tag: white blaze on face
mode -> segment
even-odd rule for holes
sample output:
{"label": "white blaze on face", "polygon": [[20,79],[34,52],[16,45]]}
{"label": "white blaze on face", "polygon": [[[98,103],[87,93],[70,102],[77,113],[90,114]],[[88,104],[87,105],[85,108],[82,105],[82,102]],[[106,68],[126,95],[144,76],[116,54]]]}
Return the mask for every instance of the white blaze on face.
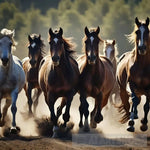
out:
{"label": "white blaze on face", "polygon": [[31,44],[32,49],[33,48],[37,45],[36,44],[35,42]]}
{"label": "white blaze on face", "polygon": [[139,46],[141,46],[145,43],[143,43],[143,38],[145,37],[143,37],[145,29],[142,25],[139,29],[141,33],[141,38],[139,44]]}
{"label": "white blaze on face", "polygon": [[58,38],[54,38],[54,41],[57,45],[58,39]]}
{"label": "white blaze on face", "polygon": [[93,44],[94,38],[93,36],[90,37],[91,43],[92,44]]}
{"label": "white blaze on face", "polygon": [[112,51],[112,48],[109,46],[106,51],[106,57],[110,59],[110,55]]}

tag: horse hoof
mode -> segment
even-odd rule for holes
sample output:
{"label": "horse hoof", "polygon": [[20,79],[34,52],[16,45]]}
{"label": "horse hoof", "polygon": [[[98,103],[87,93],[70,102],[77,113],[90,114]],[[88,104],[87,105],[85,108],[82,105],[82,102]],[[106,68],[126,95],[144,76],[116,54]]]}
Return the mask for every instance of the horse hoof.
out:
{"label": "horse hoof", "polygon": [[134,119],[138,119],[138,115],[134,114]]}
{"label": "horse hoof", "polygon": [[97,117],[99,116],[95,116],[94,121],[97,123],[101,123],[99,122],[103,121],[103,116],[101,115],[102,116]]}
{"label": "horse hoof", "polygon": [[89,132],[90,131],[90,127],[88,126],[84,126],[83,129],[84,132]]}
{"label": "horse hoof", "polygon": [[131,132],[135,132],[133,131],[135,130],[133,126],[129,126],[127,129],[127,131]]}
{"label": "horse hoof", "polygon": [[148,128],[147,124],[144,124],[140,126],[141,131],[143,131],[143,132],[147,130]]}
{"label": "horse hoof", "polygon": [[83,123],[81,121],[79,124],[80,129],[81,128],[83,127]]}
{"label": "horse hoof", "polygon": [[20,128],[18,127],[11,127],[10,129],[10,133],[13,134],[18,134],[20,132]]}
{"label": "horse hoof", "polygon": [[97,127],[97,123],[94,121],[92,122],[91,120],[90,127],[92,128],[96,128]]}

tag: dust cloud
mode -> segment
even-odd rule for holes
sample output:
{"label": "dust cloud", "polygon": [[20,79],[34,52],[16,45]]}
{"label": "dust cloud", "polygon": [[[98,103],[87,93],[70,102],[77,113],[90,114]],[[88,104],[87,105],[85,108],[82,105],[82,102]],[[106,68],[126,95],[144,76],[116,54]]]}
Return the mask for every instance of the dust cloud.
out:
{"label": "dust cloud", "polygon": [[[100,123],[98,124],[96,129],[94,130],[99,134],[103,134],[105,137],[110,138],[134,137],[135,134],[143,134],[142,130],[141,132],[140,129],[140,125],[141,125],[140,121],[144,115],[143,110],[143,105],[145,102],[145,97],[142,97],[141,103],[138,107],[138,113],[139,119],[135,120],[135,133],[130,133],[126,131],[126,129],[128,125],[127,123],[123,124],[122,125],[119,121],[121,117],[121,113],[120,115],[117,110],[114,106],[109,103],[107,105],[102,111],[102,113],[104,120]],[[44,97],[42,94],[39,98],[39,103],[37,108],[34,117],[28,117],[28,108],[27,99],[25,95],[24,90],[22,90],[18,97],[17,104],[17,109],[16,120],[17,126],[19,126],[21,130],[19,135],[26,136],[39,136],[40,132],[38,131],[39,129],[37,122],[43,119],[44,118],[48,118],[50,117],[50,113],[46,103],[45,102]],[[70,113],[70,121],[74,123],[74,125],[73,132],[78,133],[79,129],[78,125],[80,117],[79,116],[79,110],[78,110],[80,102],[79,101],[79,96],[80,95],[76,94],[72,102]],[[11,121],[12,115],[9,107],[8,111],[7,122],[6,126],[9,127],[11,126]],[[93,98],[88,98],[89,108],[90,113],[94,107],[94,102]],[[58,99],[55,105],[55,109],[60,103],[61,99]],[[0,128],[0,132],[1,136],[2,136],[4,128]],[[62,122],[62,117],[60,117],[59,121]],[[148,134],[148,131],[143,133],[149,135]],[[63,113],[65,109],[64,107],[63,111]],[[150,123],[148,126],[150,127]]]}

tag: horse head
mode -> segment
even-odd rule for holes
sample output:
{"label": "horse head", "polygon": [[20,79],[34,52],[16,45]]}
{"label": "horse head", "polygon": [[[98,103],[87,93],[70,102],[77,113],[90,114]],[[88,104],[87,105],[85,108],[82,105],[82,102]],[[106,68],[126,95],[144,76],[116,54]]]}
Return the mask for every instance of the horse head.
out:
{"label": "horse head", "polygon": [[90,31],[89,30],[86,26],[85,29],[86,30],[84,30],[86,38],[85,43],[85,48],[87,59],[89,64],[95,64],[97,58],[99,54],[99,50],[97,49],[99,49],[99,45],[100,39],[98,36],[99,32],[100,32],[100,28],[98,27],[96,27],[98,28]]}
{"label": "horse head", "polygon": [[149,20],[148,16],[145,22],[145,23],[140,22],[136,16],[135,21],[135,23],[137,27],[137,30],[135,31],[136,35],[136,44],[139,54],[143,55],[146,54],[146,50],[149,43],[149,30],[148,26],[149,24]]}
{"label": "horse head", "polygon": [[61,56],[64,52],[64,41],[62,36],[63,34],[63,30],[61,27],[58,32],[57,29],[54,33],[50,27],[49,31],[50,39],[49,45],[50,43],[50,50],[51,56],[54,66],[58,66],[60,61]]}
{"label": "horse head", "polygon": [[115,42],[116,44],[115,40],[105,40],[104,43],[104,50],[103,51],[106,57],[112,61],[114,59],[115,55]]}
{"label": "horse head", "polygon": [[36,65],[40,56],[41,52],[41,48],[42,44],[41,35],[33,34],[29,35],[28,34],[29,47],[28,45],[29,53],[28,54],[30,61],[29,61],[32,67],[36,67]]}
{"label": "horse head", "polygon": [[14,40],[13,42],[14,33],[14,29],[13,31],[6,29],[2,29],[0,33],[0,58],[2,62],[3,66],[7,66],[11,55],[12,46],[14,46]]}

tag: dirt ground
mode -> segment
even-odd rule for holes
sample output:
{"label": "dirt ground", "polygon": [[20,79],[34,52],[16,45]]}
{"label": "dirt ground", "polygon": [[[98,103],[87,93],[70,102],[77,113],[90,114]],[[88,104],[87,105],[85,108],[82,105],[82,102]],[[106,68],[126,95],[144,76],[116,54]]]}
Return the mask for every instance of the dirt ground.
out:
{"label": "dirt ground", "polygon": [[[28,114],[27,101],[24,92],[22,91],[18,98],[17,105],[18,110],[16,118],[17,124],[21,130],[19,135],[10,135],[9,132],[6,132],[8,128],[11,124],[11,113],[9,108],[6,127],[0,128],[0,150],[85,150],[83,149],[90,150],[150,150],[150,137],[149,130],[144,133],[140,131],[140,120],[143,115],[143,103],[138,107],[139,113],[139,119],[135,121],[135,133],[130,133],[126,131],[127,124],[120,124],[118,120],[119,120],[120,116],[115,108],[109,104],[102,112],[104,118],[103,122],[100,123],[95,130],[91,130],[90,132],[86,133],[82,132],[78,127],[79,117],[79,113],[78,109],[79,105],[78,95],[76,95],[73,101],[71,108],[71,116],[70,120],[73,122],[74,126],[71,132],[67,132],[67,136],[62,136],[61,138],[55,139],[51,137],[52,133],[52,126],[49,122],[49,111],[44,101],[43,96],[41,96],[39,100],[39,104],[34,117],[28,118]],[[91,111],[93,107],[93,101],[89,97],[88,101],[90,105],[89,110]],[[58,100],[57,106],[60,101]],[[63,120],[60,118],[60,122]],[[148,126],[150,130],[150,125],[148,125]]]}

